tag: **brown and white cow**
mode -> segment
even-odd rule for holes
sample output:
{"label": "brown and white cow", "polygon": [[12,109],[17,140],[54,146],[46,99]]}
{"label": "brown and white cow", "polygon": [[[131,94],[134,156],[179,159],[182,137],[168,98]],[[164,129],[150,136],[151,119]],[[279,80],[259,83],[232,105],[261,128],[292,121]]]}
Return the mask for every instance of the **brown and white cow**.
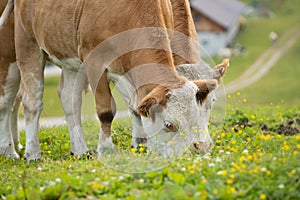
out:
{"label": "brown and white cow", "polygon": [[[71,71],[80,65],[94,48],[103,41],[117,33],[131,29],[145,26],[167,28],[172,29],[172,17],[169,3],[164,1],[141,2],[125,1],[120,3],[115,7],[111,1],[89,2],[78,1],[75,6],[68,2],[54,4],[49,1],[44,1],[34,4],[30,1],[16,1],[16,38],[17,56],[22,75],[25,92],[24,101],[24,108],[27,124],[26,130],[27,134],[26,154],[27,160],[39,158],[39,149],[37,133],[37,124],[42,105],[41,101],[43,84],[43,65],[47,55],[55,63],[63,66],[67,71]],[[211,88],[207,87],[206,82],[201,81],[191,82],[176,74],[172,58],[169,51],[148,49],[135,51],[120,58],[105,71],[105,75],[110,76],[122,75],[141,64],[154,63],[161,63],[167,71],[169,76],[168,85],[148,84],[143,86],[137,90],[139,102],[134,108],[135,112],[145,117],[150,110],[152,104],[162,104],[163,112],[179,114],[185,117],[191,115],[197,116],[197,103],[195,99],[197,95],[204,99],[209,91],[217,86],[216,81],[212,80],[208,81]],[[98,153],[110,138],[110,126],[115,110],[111,104],[113,100],[109,90],[107,77],[100,79],[96,92],[97,112],[102,123]],[[162,37],[155,38],[154,42],[160,42],[165,45],[165,49],[169,49],[169,42],[167,33],[161,32]],[[72,82],[77,74],[72,75],[68,72],[64,76],[65,80],[64,88],[72,88]],[[162,120],[168,132],[177,132],[172,128],[177,125],[173,122]],[[189,105],[189,112],[182,113],[176,109],[182,105]],[[182,117],[170,115],[178,121],[186,121],[183,125],[188,127],[189,122]],[[110,9],[123,11],[111,16]],[[72,105],[71,101],[65,98],[66,105]],[[86,82],[85,76],[81,76],[81,83]],[[187,102],[186,96],[194,97]],[[151,75],[151,79],[162,78]],[[75,89],[81,94],[82,88]],[[56,9],[55,14],[48,11]],[[169,101],[174,96],[176,100]],[[136,15],[129,15],[132,11]],[[81,124],[77,120],[74,124]],[[80,100],[80,94],[76,100]],[[94,20],[90,21],[92,15]],[[87,71],[89,66],[85,66]],[[77,84],[82,87],[83,84]],[[123,7],[126,3],[127,7]]]}

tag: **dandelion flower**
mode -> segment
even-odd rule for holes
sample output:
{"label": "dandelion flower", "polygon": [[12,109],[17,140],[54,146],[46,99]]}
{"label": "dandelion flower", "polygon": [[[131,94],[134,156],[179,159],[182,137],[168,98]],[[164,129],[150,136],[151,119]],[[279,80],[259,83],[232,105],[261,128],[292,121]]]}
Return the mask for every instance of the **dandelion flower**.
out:
{"label": "dandelion flower", "polygon": [[260,196],[259,196],[261,200],[262,200],[266,199],[266,195],[264,194],[260,194]]}

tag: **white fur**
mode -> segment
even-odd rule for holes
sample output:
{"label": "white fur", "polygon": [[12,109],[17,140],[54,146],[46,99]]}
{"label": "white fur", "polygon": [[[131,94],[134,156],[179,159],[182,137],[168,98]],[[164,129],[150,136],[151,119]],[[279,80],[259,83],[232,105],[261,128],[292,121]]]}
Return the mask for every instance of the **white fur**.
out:
{"label": "white fur", "polygon": [[114,145],[112,140],[112,136],[106,137],[102,134],[102,130],[101,129],[99,136],[99,140],[97,150],[99,159],[103,153],[107,150],[109,151],[114,149]]}
{"label": "white fur", "polygon": [[[151,119],[142,117],[144,128],[147,134],[149,149],[158,151],[161,156],[165,157],[174,156],[178,156],[182,154],[188,146],[189,147],[192,143],[201,141],[208,143],[212,141],[208,133],[205,137],[200,130],[203,129],[207,130],[207,126],[201,118],[200,109],[196,101],[196,97],[197,86],[192,82],[188,82],[181,88],[171,89],[171,95],[168,100],[166,108],[160,113],[156,113],[156,118],[154,123]],[[173,132],[167,130],[164,126],[164,120],[171,123],[178,129]]]}
{"label": "white fur", "polygon": [[70,135],[71,152],[77,155],[81,155],[88,151],[81,124],[81,115],[82,95],[82,91],[85,86],[86,82],[86,76],[84,72],[80,72],[72,71],[63,67],[62,71],[63,77],[61,80],[59,91],[60,97],[61,102],[64,109],[66,119]]}
{"label": "white fur", "polygon": [[[127,79],[125,75],[120,75],[110,72],[109,77],[115,84],[116,87],[120,92],[128,105],[131,112],[133,124],[132,137],[132,146],[137,147],[137,138],[147,138],[148,146],[150,151],[157,151],[161,155],[165,157],[180,155],[193,143],[202,142],[209,145],[212,141],[209,134],[207,125],[209,118],[211,106],[211,100],[204,103],[203,106],[198,105],[196,101],[196,92],[198,91],[198,87],[191,81],[187,82],[182,88],[173,89],[171,92],[171,97],[167,103],[167,108],[160,113],[156,113],[155,122],[150,119],[138,116],[133,111],[137,106],[137,99],[134,87],[131,84]],[[167,121],[179,127],[178,131],[174,132],[168,132],[164,127],[164,121]],[[184,68],[186,73],[184,73],[185,77],[192,78],[188,76],[195,76],[187,67],[191,65],[187,65]],[[196,75],[198,79],[202,79],[198,75],[204,72],[207,76],[212,75],[211,71],[205,70]],[[196,72],[199,72],[197,68],[194,68]]]}
{"label": "white fur", "polygon": [[141,117],[135,113],[134,108],[138,107],[137,106],[137,97],[135,92],[135,88],[132,85],[124,75],[123,76],[109,71],[108,76],[108,77],[115,85],[115,87],[121,94],[129,108],[130,113],[132,118],[132,146],[136,148],[138,147],[138,143],[137,140],[141,138],[147,138],[147,134],[145,133],[141,119]]}
{"label": "white fur", "polygon": [[8,157],[15,158],[19,158],[19,155],[16,153],[13,139],[10,126],[11,107],[12,107],[18,88],[20,77],[19,71],[17,66],[16,63],[12,63],[14,64],[10,64],[7,77],[6,80],[6,84],[2,87],[5,95],[0,97],[0,131],[1,129],[0,136],[0,155],[4,155]]}
{"label": "white fur", "polygon": [[36,78],[32,75],[35,82],[35,87],[29,89],[31,93],[35,93],[33,98],[29,98],[28,94],[26,93],[23,95],[24,113],[26,121],[26,136],[25,157],[28,162],[32,160],[36,160],[40,158],[41,157],[39,141],[38,132],[39,123],[39,119],[41,112],[43,108],[42,98],[43,90],[43,82],[40,80],[34,79]]}
{"label": "white fur", "polygon": [[40,158],[41,156],[39,139],[38,134],[38,122],[39,116],[35,116],[31,123],[26,123],[26,143],[25,154],[25,158],[28,160],[26,161],[36,160]]}

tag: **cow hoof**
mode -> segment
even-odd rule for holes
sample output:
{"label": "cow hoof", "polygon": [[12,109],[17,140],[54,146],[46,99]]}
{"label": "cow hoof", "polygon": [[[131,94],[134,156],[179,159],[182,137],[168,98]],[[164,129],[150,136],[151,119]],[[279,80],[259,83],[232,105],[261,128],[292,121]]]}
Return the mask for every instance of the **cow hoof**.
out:
{"label": "cow hoof", "polygon": [[20,159],[20,158],[19,154],[15,152],[10,152],[12,153],[8,153],[4,154],[7,158],[16,159]]}
{"label": "cow hoof", "polygon": [[112,141],[112,139],[110,136],[108,139],[107,137],[105,141],[100,141],[97,148],[98,156],[98,158],[102,156],[102,155],[106,155],[110,154],[114,152],[114,145]]}
{"label": "cow hoof", "polygon": [[89,154],[89,150],[87,149],[88,150],[80,151],[71,150],[70,153],[71,156],[82,156],[86,154]]}
{"label": "cow hoof", "polygon": [[32,153],[26,152],[24,156],[28,163],[31,161],[36,161],[41,158],[41,154],[42,153],[38,152],[34,153],[36,152]]}
{"label": "cow hoof", "polygon": [[10,146],[8,147],[0,147],[0,155],[3,155],[7,157],[7,158],[18,159],[20,158],[19,154],[16,152],[14,148],[8,148],[12,146]]}
{"label": "cow hoof", "polygon": [[141,146],[146,147],[147,147],[147,138],[132,138],[132,143],[131,147],[133,148],[137,148]]}
{"label": "cow hoof", "polygon": [[70,151],[70,155],[73,156],[74,156],[85,159],[91,160],[95,159],[97,154],[96,150],[88,150],[88,151],[79,156],[80,155],[77,155]]}

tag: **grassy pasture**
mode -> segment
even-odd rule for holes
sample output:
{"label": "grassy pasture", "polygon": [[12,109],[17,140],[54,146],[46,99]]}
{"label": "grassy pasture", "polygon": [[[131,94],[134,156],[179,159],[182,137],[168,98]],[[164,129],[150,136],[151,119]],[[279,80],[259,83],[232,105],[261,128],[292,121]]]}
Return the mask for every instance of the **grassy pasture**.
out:
{"label": "grassy pasture", "polygon": [[[43,156],[41,160],[28,164],[23,160],[11,160],[0,156],[0,197],[7,199],[25,199],[25,194],[30,199],[300,199],[300,168],[299,164],[300,154],[300,135],[286,136],[299,127],[296,123],[292,122],[299,114],[299,108],[283,108],[278,105],[267,107],[262,107],[258,110],[245,109],[242,95],[234,94],[228,100],[228,109],[224,125],[211,123],[210,132],[214,138],[215,146],[210,154],[203,156],[187,153],[157,170],[143,173],[127,173],[110,169],[115,167],[107,160],[93,158],[69,156],[69,138],[66,126],[40,130],[41,147]],[[127,152],[131,159],[143,157],[147,155],[144,148],[140,148],[137,152],[130,149],[130,122],[126,119],[114,122],[113,140],[118,147]],[[98,125],[85,123],[84,128],[88,145],[91,149],[96,150]],[[134,163],[129,160],[123,164],[128,168],[132,168]],[[24,145],[24,133],[21,133],[21,141]],[[233,100],[240,103],[231,104]],[[25,152],[21,151],[21,155]]]}
{"label": "grassy pasture", "polygon": [[[211,153],[205,156],[192,154],[188,152],[166,165],[161,165],[160,169],[143,173],[128,173],[111,169],[116,167],[103,160],[98,160],[93,156],[74,157],[69,154],[70,147],[67,127],[56,127],[49,129],[41,129],[39,133],[43,157],[39,161],[28,163],[22,158],[18,160],[11,160],[0,156],[0,199],[140,199],[271,199],[300,199],[300,138],[299,134],[300,126],[300,109],[298,89],[299,83],[298,77],[299,71],[299,41],[284,55],[269,73],[255,84],[239,92],[226,95],[226,115],[222,122],[216,122],[212,119],[210,126],[210,133],[214,140],[215,145]],[[249,19],[248,27],[239,34],[237,41],[247,47],[248,54],[231,58],[230,69],[224,81],[229,82],[237,77],[258,58],[261,53],[269,47],[268,35],[270,31],[275,31],[281,35],[284,31],[298,22],[300,6],[296,0],[286,1],[264,1],[277,12],[272,19],[258,18]],[[130,136],[131,130],[130,119],[123,119],[114,121],[112,134],[115,144],[133,158],[146,157],[146,149],[142,147],[137,150],[130,148]],[[56,92],[59,78],[48,78],[46,82],[43,117],[62,116],[63,114]],[[88,145],[91,150],[95,150],[97,145],[99,124],[86,122],[83,126]],[[83,112],[88,114],[94,112],[93,98],[91,94],[87,94],[83,104]],[[25,133],[21,131],[21,143],[25,145]],[[127,160],[127,167],[132,169],[132,165],[140,165]],[[118,103],[120,111],[125,108],[124,104]],[[25,151],[19,151],[21,157]]]}

